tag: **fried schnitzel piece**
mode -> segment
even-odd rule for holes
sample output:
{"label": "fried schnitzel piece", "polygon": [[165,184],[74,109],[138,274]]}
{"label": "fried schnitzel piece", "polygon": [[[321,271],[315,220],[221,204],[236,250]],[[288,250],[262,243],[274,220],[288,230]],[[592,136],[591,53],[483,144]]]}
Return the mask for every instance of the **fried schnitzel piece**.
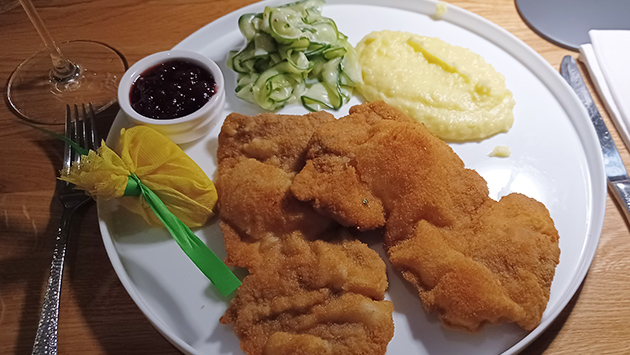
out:
{"label": "fried schnitzel piece", "polygon": [[414,234],[396,244],[389,249],[390,260],[402,273],[404,277],[418,288],[424,305],[429,311],[437,311],[443,324],[450,327],[476,331],[485,323],[498,323],[506,320],[518,323],[523,329],[532,330],[538,325],[549,298],[549,292],[559,256],[558,235],[544,206],[540,203],[523,195],[514,193],[504,197],[498,203],[490,199],[476,212],[469,225],[451,229],[438,227],[423,219],[418,223]]}
{"label": "fried schnitzel piece", "polygon": [[269,354],[306,354],[375,355],[384,354],[393,335],[392,304],[382,299],[388,285],[383,261],[367,245],[352,238],[334,221],[318,213],[307,203],[298,200],[289,192],[294,175],[303,167],[309,140],[317,127],[335,118],[322,112],[302,116],[287,116],[268,114],[249,116],[234,114],[227,117],[219,137],[217,186],[222,229],[227,253],[226,264],[248,268],[250,272],[221,320],[225,324],[233,324],[244,351],[250,355]]}
{"label": "fried schnitzel piece", "polygon": [[253,268],[261,261],[263,250],[282,240],[283,236],[296,232],[308,239],[314,239],[333,225],[331,221],[315,212],[309,205],[295,199],[289,191],[293,177],[303,166],[308,143],[315,128],[324,122],[334,121],[333,116],[324,112],[319,112],[301,116],[279,115],[268,113],[255,116],[249,116],[233,113],[226,118],[219,136],[218,161],[218,175],[216,181],[221,219],[221,227],[224,233],[227,256],[226,263],[235,266]]}
{"label": "fried schnitzel piece", "polygon": [[[399,115],[398,111],[386,105],[377,105],[368,110],[366,106],[356,106],[351,109],[349,116],[343,118],[343,124],[339,124],[335,121],[322,124],[313,135],[310,146],[307,165],[300,173],[300,179],[292,184],[292,191],[298,199],[305,201],[312,201],[315,208],[324,214],[333,218],[343,225],[357,227],[361,230],[368,230],[383,226],[385,222],[383,207],[381,200],[375,197],[369,187],[360,181],[355,168],[355,148],[370,138],[372,125],[385,119],[400,121],[413,122],[408,117]],[[325,159],[318,159],[317,156],[325,156]],[[316,180],[316,184],[311,184],[312,180]],[[316,174],[316,177],[309,174]]]}
{"label": "fried schnitzel piece", "polygon": [[[488,197],[487,183],[474,171],[467,168],[449,146],[426,130],[423,125],[409,122],[401,112],[387,107],[385,103],[369,103],[351,108],[349,116],[323,125],[314,133],[304,169],[294,179],[290,189],[299,200],[311,202],[316,208],[344,225],[367,229],[385,225],[385,246],[392,264],[402,272],[403,276],[417,287],[425,309],[437,313],[445,326],[471,331],[479,330],[485,323],[515,322],[525,329],[533,329],[540,320],[549,298],[549,290],[559,258],[558,234],[546,208],[538,202],[517,194],[510,195],[497,202]],[[349,139],[345,138],[348,131],[357,132]],[[383,118],[375,120],[375,114]]]}
{"label": "fried schnitzel piece", "polygon": [[241,348],[249,355],[330,354],[384,354],[388,343],[392,338],[394,329],[392,317],[393,307],[389,301],[382,301],[387,284],[384,264],[377,254],[361,242],[343,237],[335,238],[335,242],[309,241],[294,235],[285,239],[277,254],[273,253],[266,254],[265,267],[257,270],[245,278],[229,308],[220,321],[225,324],[233,323],[235,332],[241,340]]}
{"label": "fried schnitzel piece", "polygon": [[330,122],[336,119],[330,114],[322,111],[301,115],[279,115],[271,113],[265,113],[254,116],[248,116],[232,112],[226,119],[219,135],[219,146],[217,154],[220,165],[233,165],[229,158],[239,158],[243,157],[255,159],[261,162],[278,167],[287,172],[296,172],[300,170],[304,163],[306,151],[310,138],[318,126],[325,122]]}
{"label": "fried schnitzel piece", "polygon": [[297,231],[306,239],[314,239],[333,225],[332,220],[315,212],[309,205],[297,200],[290,194],[289,189],[294,173],[285,171],[272,165],[263,163],[253,159],[242,159],[232,168],[221,170],[217,182],[221,215],[221,227],[224,233],[227,256],[226,263],[235,266],[253,268],[262,261],[262,253],[282,241],[283,237]]}
{"label": "fried schnitzel piece", "polygon": [[[399,111],[379,101],[352,107],[350,115],[333,122],[323,124],[314,134],[305,167],[294,179],[291,190],[298,199],[311,202],[315,207],[344,225],[367,229],[382,226],[388,220],[388,231],[394,228],[401,230],[386,234],[389,239],[400,235],[405,236],[418,220],[427,219],[438,225],[447,225],[461,219],[468,219],[471,213],[489,197],[485,181],[475,172],[465,168],[463,163],[450,147],[433,135],[420,124],[411,121]],[[347,131],[357,132],[353,138],[347,139]],[[353,195],[342,192],[361,191]]]}

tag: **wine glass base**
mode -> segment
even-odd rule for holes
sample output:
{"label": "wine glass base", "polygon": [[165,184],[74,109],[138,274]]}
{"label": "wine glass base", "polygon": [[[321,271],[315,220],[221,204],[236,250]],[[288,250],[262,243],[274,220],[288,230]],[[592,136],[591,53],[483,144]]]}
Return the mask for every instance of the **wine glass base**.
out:
{"label": "wine glass base", "polygon": [[64,56],[79,66],[81,73],[71,80],[61,81],[51,78],[52,62],[49,50],[43,50],[34,54],[19,65],[12,74],[7,85],[7,98],[10,105],[20,117],[33,123],[44,124],[61,124],[65,123],[66,105],[83,104],[92,103],[96,113],[101,112],[116,102],[118,84],[127,68],[127,63],[124,57],[114,49],[102,43],[90,41],[69,41],[58,45]]}

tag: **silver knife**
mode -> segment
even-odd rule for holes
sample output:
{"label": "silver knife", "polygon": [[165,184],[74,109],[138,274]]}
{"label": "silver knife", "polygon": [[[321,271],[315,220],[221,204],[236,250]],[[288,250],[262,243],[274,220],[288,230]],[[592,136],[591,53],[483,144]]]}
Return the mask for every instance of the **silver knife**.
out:
{"label": "silver knife", "polygon": [[608,185],[619,204],[624,207],[623,212],[630,223],[630,178],[622,161],[618,150],[587,88],[578,68],[576,61],[572,56],[565,56],[561,63],[560,72],[562,76],[574,90],[580,100],[586,108],[596,131],[602,149],[604,166],[605,173],[607,177]]}

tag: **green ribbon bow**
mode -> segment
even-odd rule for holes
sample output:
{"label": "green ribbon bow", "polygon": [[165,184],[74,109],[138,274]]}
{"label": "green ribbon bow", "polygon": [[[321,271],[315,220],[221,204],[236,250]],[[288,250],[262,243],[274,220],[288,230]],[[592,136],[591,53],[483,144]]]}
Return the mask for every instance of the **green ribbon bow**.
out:
{"label": "green ribbon bow", "polygon": [[135,174],[131,173],[123,196],[142,196],[155,214],[164,225],[180,247],[184,252],[220,292],[224,296],[228,296],[240,286],[241,282],[223,262],[178,218],[171,212],[155,193],[145,186]]}

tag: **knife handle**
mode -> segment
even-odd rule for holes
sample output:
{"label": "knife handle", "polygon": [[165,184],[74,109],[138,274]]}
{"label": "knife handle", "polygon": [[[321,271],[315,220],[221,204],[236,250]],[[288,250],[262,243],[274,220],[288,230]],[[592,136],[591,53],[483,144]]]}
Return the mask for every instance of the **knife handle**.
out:
{"label": "knife handle", "polygon": [[625,181],[612,182],[608,182],[611,188],[614,196],[617,201],[623,208],[623,212],[628,221],[630,221],[630,181],[624,180]]}

